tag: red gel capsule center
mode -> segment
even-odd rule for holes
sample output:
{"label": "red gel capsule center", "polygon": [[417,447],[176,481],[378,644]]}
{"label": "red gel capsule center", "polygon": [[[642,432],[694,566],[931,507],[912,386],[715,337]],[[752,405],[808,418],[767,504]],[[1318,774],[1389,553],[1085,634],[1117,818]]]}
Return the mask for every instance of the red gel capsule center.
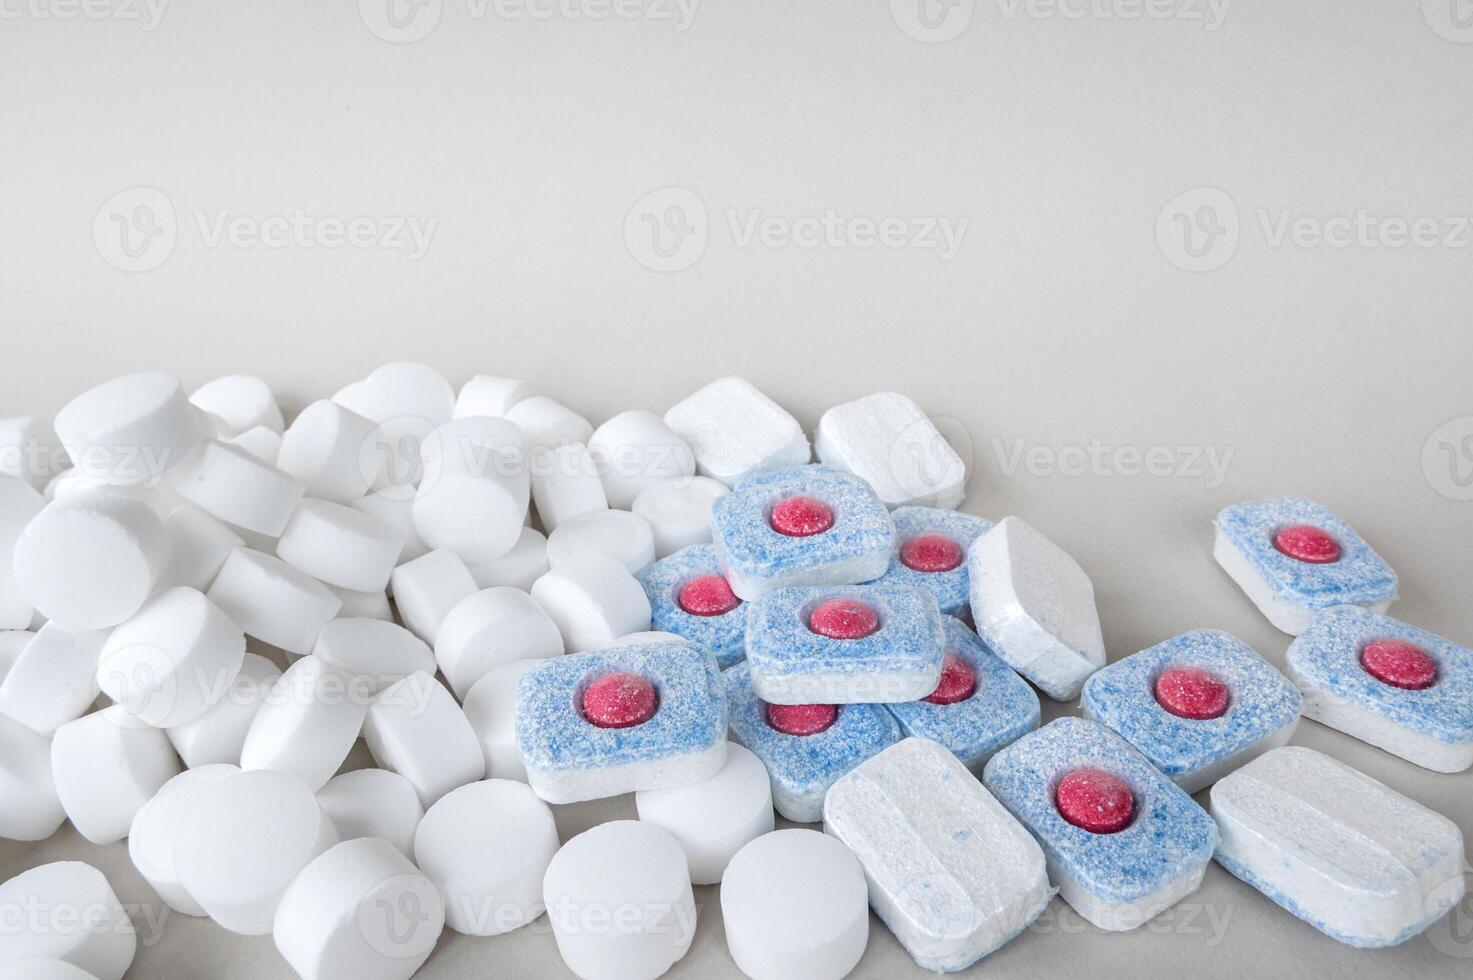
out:
{"label": "red gel capsule center", "polygon": [[958,543],[940,534],[928,533],[907,540],[901,547],[899,555],[901,563],[912,570],[924,573],[938,573],[950,571],[960,566],[965,554]]}
{"label": "red gel capsule center", "polygon": [[1422,690],[1433,686],[1437,679],[1437,662],[1421,648],[1405,641],[1390,639],[1373,640],[1362,651],[1359,659],[1364,670],[1377,680],[1395,687],[1408,690]]}
{"label": "red gel capsule center", "polygon": [[1092,833],[1105,834],[1118,832],[1129,825],[1134,813],[1134,796],[1126,782],[1111,773],[1096,769],[1080,769],[1069,773],[1060,782],[1056,791],[1055,800],[1058,811],[1068,823]]}
{"label": "red gel capsule center", "polygon": [[1157,680],[1154,689],[1155,700],[1171,715],[1190,720],[1207,720],[1222,716],[1229,706],[1229,693],[1226,685],[1217,677],[1208,671],[1192,667],[1179,667],[1166,670]]}
{"label": "red gel capsule center", "polygon": [[830,529],[833,524],[833,512],[829,506],[815,498],[799,495],[782,500],[773,507],[769,517],[770,526],[778,533],[792,537],[805,537],[820,534]]}
{"label": "red gel capsule center", "polygon": [[863,638],[874,633],[879,628],[879,619],[875,610],[867,604],[856,599],[828,599],[815,607],[810,615],[809,626],[812,632],[833,639],[847,640]]}
{"label": "red gel capsule center", "polygon": [[692,615],[706,617],[720,616],[737,608],[741,603],[724,576],[712,574],[696,578],[684,584],[679,590],[676,603],[685,612]]}
{"label": "red gel capsule center", "polygon": [[1311,525],[1294,525],[1280,530],[1275,534],[1273,542],[1277,550],[1289,557],[1310,564],[1326,564],[1338,561],[1341,556],[1341,547],[1335,539],[1322,529]]}
{"label": "red gel capsule center", "polygon": [[630,673],[615,673],[597,679],[588,686],[583,695],[583,714],[590,723],[602,728],[630,728],[644,723],[656,714],[658,701],[654,686],[646,678]]}
{"label": "red gel capsule center", "polygon": [[793,736],[808,736],[822,732],[834,724],[838,715],[838,706],[831,704],[815,704],[789,705],[767,704],[766,711],[768,725],[778,731]]}
{"label": "red gel capsule center", "polygon": [[948,651],[944,657],[940,679],[934,691],[922,700],[931,703],[941,705],[953,704],[970,698],[976,690],[976,676],[972,667],[966,660]]}

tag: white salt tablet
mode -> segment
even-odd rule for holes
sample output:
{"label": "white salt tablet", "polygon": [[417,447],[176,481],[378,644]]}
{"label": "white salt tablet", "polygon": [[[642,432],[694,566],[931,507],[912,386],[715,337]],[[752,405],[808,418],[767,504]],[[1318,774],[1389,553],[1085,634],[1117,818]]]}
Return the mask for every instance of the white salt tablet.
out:
{"label": "white salt tablet", "polygon": [[348,505],[378,519],[398,533],[404,542],[399,558],[399,563],[407,563],[427,553],[430,549],[420,537],[414,525],[413,514],[413,498],[390,490],[380,490],[352,500]]}
{"label": "white salt tablet", "polygon": [[663,417],[668,426],[687,442],[694,454],[699,472],[732,487],[756,470],[801,465],[810,461],[810,447],[801,427],[791,415],[744,379],[729,377],[709,383],[669,409]]}
{"label": "white salt tablet", "polygon": [[[0,908],[19,914],[14,921],[8,913],[6,928],[0,930],[0,961],[9,964],[31,957],[58,959],[100,980],[121,980],[134,959],[137,943],[135,929],[119,899],[103,873],[86,863],[65,861],[36,866],[0,884]],[[70,916],[70,928],[60,927],[33,929],[21,928],[28,910],[49,912],[59,925]],[[23,977],[69,976],[64,971],[19,973]]]}
{"label": "white salt tablet", "polygon": [[308,496],[347,504],[365,495],[380,473],[383,463],[370,452],[364,452],[376,427],[373,421],[330,400],[320,400],[310,404],[299,413],[283,434],[275,464],[302,483]]}
{"label": "white salt tablet", "polygon": [[161,592],[111,632],[102,648],[98,666],[98,683],[103,692],[146,723],[161,728],[182,724],[200,716],[230,687],[239,671],[245,652],[245,633],[214,603],[194,588],[180,587]]}
{"label": "white salt tablet", "polygon": [[181,770],[180,762],[164,732],[137,719],[120,706],[114,705],[61,726],[52,739],[52,768],[57,794],[67,815],[80,834],[94,844],[110,843],[125,838],[136,813],[164,784]]}
{"label": "white salt tablet", "polygon": [[582,443],[569,443],[553,447],[537,447],[529,456],[532,498],[543,527],[551,532],[563,523],[586,514],[608,510],[609,504],[597,466],[587,446]]}
{"label": "white salt tablet", "polygon": [[399,615],[405,626],[427,643],[433,644],[441,624],[451,609],[464,598],[479,590],[463,560],[453,552],[445,549],[438,549],[398,566],[392,573],[391,584]]}
{"label": "white salt tablet", "polygon": [[44,616],[72,629],[99,629],[114,626],[135,612],[152,591],[168,560],[169,545],[162,522],[153,509],[137,499],[101,491],[88,491],[66,496],[47,505],[27,526],[14,546],[14,579],[24,597]]}
{"label": "white salt tablet", "polygon": [[441,625],[435,642],[434,657],[458,698],[464,698],[471,686],[492,667],[515,660],[553,657],[564,653],[562,636],[557,626],[528,593],[512,587],[497,587],[483,590],[465,598],[449,611]]}
{"label": "white salt tablet", "polygon": [[79,472],[92,479],[111,484],[127,485],[145,483],[181,464],[205,433],[177,378],[161,372],[147,371],[112,379],[75,397],[55,417],[55,431]]}
{"label": "white salt tablet", "polygon": [[342,602],[327,586],[276,557],[248,548],[238,548],[228,557],[206,595],[249,635],[294,654],[302,655],[310,651],[320,630],[337,614]]}
{"label": "white salt tablet", "polygon": [[65,813],[56,792],[51,766],[51,740],[4,715],[0,715],[0,838],[27,841],[44,840],[53,834],[65,820]]}
{"label": "white salt tablet", "polygon": [[346,589],[330,585],[328,586],[339,599],[341,603],[338,613],[339,618],[373,619],[383,621],[392,621],[393,613],[386,589],[366,592]]}
{"label": "white salt tablet", "polygon": [[288,885],[310,861],[340,841],[336,830],[305,783],[288,773],[269,771],[242,772],[213,786],[184,816],[175,838],[175,868],[184,889],[216,923],[233,932],[249,935],[270,934],[276,909]]}
{"label": "white salt tablet", "polygon": [[275,681],[251,723],[242,746],[240,764],[243,770],[272,770],[290,773],[302,780],[314,792],[322,787],[338,770],[361,733],[370,698],[365,683],[341,673],[320,659],[309,655],[296,662]]}
{"label": "white salt tablet", "polygon": [[464,700],[463,709],[478,738],[490,777],[527,782],[526,771],[518,747],[515,729],[515,717],[517,698],[517,684],[524,675],[542,663],[542,659],[529,659],[501,664],[488,670],[470,689]]}
{"label": "white salt tablet", "polygon": [[[559,952],[569,969],[584,980],[651,980],[663,974],[688,951],[696,929],[696,909],[685,855],[678,841],[668,831],[647,822],[620,820],[601,824],[569,840],[549,864],[543,886],[544,900]],[[594,916],[612,916],[618,928],[594,928]]]}
{"label": "white salt tablet", "polygon": [[436,668],[435,657],[429,646],[408,630],[393,622],[362,618],[338,618],[323,627],[312,650],[313,655],[342,673],[365,681],[369,695],[376,695],[385,688],[411,674],[423,671],[433,672]]}
{"label": "white salt tablet", "polygon": [[357,591],[384,590],[403,547],[403,539],[381,520],[350,507],[329,501],[304,498],[298,504],[277,541],[277,555],[286,562],[327,584]]}
{"label": "white salt tablet", "polygon": [[456,419],[476,416],[503,418],[513,406],[536,393],[531,385],[525,381],[488,375],[476,375],[463,385],[457,398],[453,414]]}
{"label": "white salt tablet", "polygon": [[48,497],[43,491],[61,477],[49,478],[42,487],[38,488],[19,476],[0,473],[0,513],[10,512],[22,514],[28,519],[38,513],[46,504]]}
{"label": "white salt tablet", "polygon": [[280,433],[284,426],[282,414],[270,388],[261,378],[250,375],[229,375],[217,378],[202,385],[189,396],[189,401],[197,407],[222,420],[226,424],[228,434],[239,434],[256,427],[261,427]]}
{"label": "white salt tablet", "polygon": [[0,631],[0,681],[1,683],[24,649],[34,637],[35,633],[29,630],[16,629]]}
{"label": "white salt tablet", "polygon": [[454,389],[438,371],[426,365],[413,362],[391,362],[377,368],[364,380],[359,412],[377,423],[383,423],[399,419],[413,419],[427,424],[432,428],[450,421],[453,415],[456,398]]}
{"label": "white salt tablet", "polygon": [[909,397],[893,392],[881,392],[830,408],[821,418],[815,434],[814,448],[820,462],[865,480],[888,507],[917,506],[955,508],[965,496],[965,464],[934,423]]}
{"label": "white salt tablet", "polygon": [[243,538],[225,524],[192,504],[181,500],[163,519],[165,533],[170,543],[170,554],[158,582],[158,587],[187,586],[204,592],[208,589],[231,552],[244,544]]}
{"label": "white salt tablet", "polygon": [[595,459],[611,507],[628,510],[640,492],[653,486],[692,477],[695,473],[695,459],[688,443],[672,429],[660,416],[648,411],[630,410],[612,417],[598,427],[589,441],[589,448]]}
{"label": "white salt tablet", "polygon": [[653,535],[656,558],[663,558],[692,545],[712,542],[711,509],[715,500],[731,491],[723,484],[709,477],[694,477],[687,480],[661,483],[643,490],[630,506],[633,513],[645,519],[649,523]]}
{"label": "white salt tablet", "polygon": [[99,980],[95,975],[63,960],[50,957],[27,956],[0,966],[0,980]]}
{"label": "white salt tablet", "polygon": [[276,911],[272,933],[278,950],[302,980],[408,980],[428,958],[444,926],[444,908],[435,886],[401,853],[386,841],[363,837],[335,845],[307,865],[286,890]]}
{"label": "white salt tablet", "polygon": [[188,812],[211,789],[224,780],[238,775],[242,770],[231,764],[214,764],[186,770],[171,778],[134,816],[128,836],[128,853],[135,867],[154,890],[173,910],[189,916],[205,916],[205,911],[185,890],[176,871],[174,855],[176,837],[180,826]]}
{"label": "white salt tablet", "polygon": [[543,878],[559,846],[552,810],[524,784],[492,778],[463,786],[444,796],[427,811],[415,835],[415,862],[437,887],[444,901],[447,926],[466,935],[488,936],[509,932],[535,920],[543,911]]}
{"label": "white salt tablet", "polygon": [[546,396],[534,395],[519,401],[506,412],[504,417],[518,425],[526,436],[526,448],[549,447],[572,443],[587,443],[592,436],[593,428],[587,420],[565,406]]}
{"label": "white salt tablet", "polygon": [[839,980],[855,968],[864,951],[868,936],[869,915],[865,877],[859,861],[844,844],[815,830],[789,829],[769,833],[745,846],[728,864],[721,886],[720,898],[728,948],[739,968],[750,977],[766,980]]}
{"label": "white salt tablet", "polygon": [[221,441],[246,451],[259,460],[274,467],[280,449],[281,433],[263,426],[256,426],[237,435],[224,437]]}
{"label": "white salt tablet", "polygon": [[35,613],[33,606],[16,581],[14,569],[14,553],[16,545],[34,514],[39,512],[39,507],[34,511],[0,509],[0,629],[23,629],[29,626]]}
{"label": "white salt tablet", "polygon": [[38,491],[42,490],[69,462],[49,418],[40,414],[0,418],[0,475],[15,479]]}
{"label": "white salt tablet", "polygon": [[530,593],[558,627],[567,653],[580,653],[606,646],[621,636],[649,629],[651,614],[649,601],[641,585],[621,562],[600,552],[583,552],[569,558],[537,580]]}
{"label": "white salt tablet", "polygon": [[27,643],[0,684],[0,712],[43,735],[51,735],[62,725],[81,717],[96,699],[99,692],[97,670],[100,654],[107,636],[106,632],[69,630],[53,622],[46,622]]}
{"label": "white salt tablet", "polygon": [[721,881],[727,864],[744,845],[775,829],[770,780],[766,767],[753,753],[738,744],[727,746],[726,762],[716,775],[701,782],[663,789],[638,791],[634,796],[639,819],[667,829],[680,843],[685,852],[693,884],[714,884]]}
{"label": "white salt tablet", "polygon": [[345,841],[365,837],[381,838],[391,843],[407,856],[412,857],[415,832],[424,814],[424,809],[414,788],[402,775],[385,769],[367,768],[343,773],[332,778],[317,794],[318,801]]}
{"label": "white salt tablet", "polygon": [[363,395],[366,385],[366,379],[360,379],[342,386],[332,395],[331,400],[357,414],[362,415]]}
{"label": "white salt tablet", "polygon": [[485,777],[485,762],[476,735],[459,704],[445,687],[430,672],[419,672],[389,686],[373,698],[364,727],[364,737],[373,756],[380,766],[403,775],[415,789],[423,805],[429,807],[449,791]]}
{"label": "white salt tablet", "polygon": [[600,552],[618,560],[630,573],[637,573],[655,560],[654,538],[649,523],[643,518],[628,511],[606,510],[580,516],[562,524],[548,535],[547,552],[550,565],[555,568],[574,555],[589,551]]}
{"label": "white salt tablet", "polygon": [[525,478],[503,478],[446,471],[435,480],[422,482],[415,496],[412,512],[416,531],[428,547],[449,549],[466,560],[486,561],[502,557],[514,546],[519,536],[527,510],[528,492]]}
{"label": "white salt tablet", "polygon": [[493,477],[523,477],[526,471],[525,438],[518,425],[501,418],[472,416],[457,419],[438,426],[425,436],[419,449],[425,474],[422,481],[432,482],[445,473],[457,473]]}
{"label": "white salt tablet", "polygon": [[500,558],[484,562],[466,562],[467,567],[478,586],[483,589],[498,586],[511,586],[527,591],[537,579],[549,569],[546,550],[546,539],[542,533],[530,527],[523,527],[517,542],[509,552]]}
{"label": "white salt tablet", "polygon": [[282,672],[271,661],[255,653],[246,653],[239,672],[232,683],[202,715],[192,721],[167,729],[168,738],[187,766],[193,768],[215,763],[238,764],[246,735],[267,694]]}
{"label": "white salt tablet", "polygon": [[169,488],[215,517],[232,525],[272,537],[280,535],[304,491],[303,484],[277,467],[258,458],[243,448],[217,440],[205,440],[170,475]]}

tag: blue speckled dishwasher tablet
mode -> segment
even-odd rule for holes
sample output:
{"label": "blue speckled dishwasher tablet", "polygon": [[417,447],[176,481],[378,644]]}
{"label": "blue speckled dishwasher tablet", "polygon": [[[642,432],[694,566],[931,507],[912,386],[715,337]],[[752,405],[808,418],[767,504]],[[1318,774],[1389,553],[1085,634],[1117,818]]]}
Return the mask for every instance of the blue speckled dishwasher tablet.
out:
{"label": "blue speckled dishwasher tablet", "polygon": [[994,526],[992,521],[948,509],[914,506],[898,507],[892,514],[896,530],[895,547],[887,570],[879,583],[906,585],[925,589],[935,596],[943,613],[954,615],[966,609],[970,602],[968,573],[965,556],[958,567],[944,572],[924,572],[909,568],[900,561],[899,550],[908,540],[926,534],[940,534],[956,542],[964,554],[972,542]]}
{"label": "blue speckled dishwasher tablet", "polygon": [[720,616],[697,616],[683,611],[677,600],[680,589],[687,582],[706,575],[722,575],[721,564],[712,546],[703,544],[691,546],[657,561],[637,573],[636,577],[646,592],[652,611],[652,629],[684,637],[715,656],[720,667],[724,670],[745,657],[746,610],[743,604]]}

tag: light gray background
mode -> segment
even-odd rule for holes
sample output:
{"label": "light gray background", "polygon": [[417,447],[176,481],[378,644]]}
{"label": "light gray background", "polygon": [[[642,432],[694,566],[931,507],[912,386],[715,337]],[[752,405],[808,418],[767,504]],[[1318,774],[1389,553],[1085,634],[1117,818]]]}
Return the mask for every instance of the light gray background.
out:
{"label": "light gray background", "polygon": [[[476,371],[529,377],[596,421],[628,406],[660,410],[713,376],[745,374],[811,426],[827,406],[880,389],[905,391],[944,422],[973,462],[967,511],[1025,516],[1070,550],[1093,576],[1112,658],[1197,626],[1230,629],[1280,665],[1286,645],[1210,560],[1210,517],[1228,502],[1288,492],[1318,499],[1348,518],[1402,574],[1397,616],[1466,642],[1473,640],[1473,496],[1472,247],[1457,219],[1473,214],[1473,40],[1469,0],[1232,0],[1219,24],[1203,0],[1064,0],[1063,5],[961,0],[919,28],[913,0],[851,4],[703,1],[682,31],[672,1],[629,8],[651,17],[595,19],[599,0],[564,0],[564,12],[540,20],[464,0],[430,1],[400,34],[384,27],[383,1],[168,3],[156,24],[106,6],[98,20],[57,0],[0,2],[0,310],[5,352],[0,414],[54,410],[80,388],[146,365],[174,370],[190,385],[233,370],[266,376],[292,411],[391,358],[421,358],[460,382]],[[1460,931],[1368,953],[1331,942],[1213,866],[1198,894],[1135,935],[1100,934],[1056,900],[1040,923],[976,970],[997,978],[1053,974],[1465,977],[1473,954],[1473,905],[1461,910]],[[249,225],[298,210],[317,219],[407,216],[437,224],[422,258],[391,248],[213,245],[202,231],[223,212]],[[176,916],[140,950],[132,977],[287,977],[271,944]],[[843,218],[969,221],[958,250],[855,246],[786,247],[740,236],[753,213],[781,226],[831,209]],[[1294,741],[1327,751],[1450,816],[1473,837],[1473,777],[1432,774],[1307,721]],[[446,935],[423,977],[565,974],[542,923],[501,939]],[[96,862],[128,901],[158,905],[119,845],[91,848],[66,829],[44,845],[0,844],[0,878],[64,856]],[[173,217],[177,241],[143,250],[144,271],[126,272],[114,220],[163,195],[152,228]],[[703,888],[697,943],[672,976],[730,976],[715,889]],[[667,217],[669,204],[697,234],[661,273],[641,216]],[[860,975],[916,972],[877,921]],[[634,809],[622,799],[560,811],[563,835]],[[1368,239],[1335,248],[1312,235],[1362,211],[1376,220]],[[1175,214],[1222,234],[1194,273]],[[1170,449],[1151,475],[1128,455],[1087,465],[1090,446]],[[1396,247],[1398,224],[1433,217],[1446,244]],[[1229,460],[1220,481],[1192,453]],[[1284,215],[1304,225],[1294,241],[1276,235]]]}

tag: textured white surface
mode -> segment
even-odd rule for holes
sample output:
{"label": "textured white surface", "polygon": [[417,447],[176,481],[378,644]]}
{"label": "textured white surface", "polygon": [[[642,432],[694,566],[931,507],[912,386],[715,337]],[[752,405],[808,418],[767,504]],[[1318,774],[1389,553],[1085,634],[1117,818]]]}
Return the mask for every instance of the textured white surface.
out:
{"label": "textured white surface", "polygon": [[434,657],[456,695],[463,700],[473,685],[491,668],[516,660],[548,658],[564,653],[562,636],[556,625],[529,594],[513,587],[502,586],[483,590],[461,600],[445,617],[436,639]]}
{"label": "textured white surface", "polygon": [[215,440],[205,440],[183,461],[169,472],[168,487],[215,517],[232,525],[269,536],[279,535],[305,491],[302,483],[290,475],[253,455],[245,448]]}
{"label": "textured white surface", "polygon": [[[1292,636],[1298,636],[1307,628],[1317,611],[1288,601],[1279,594],[1230,539],[1219,530],[1215,531],[1213,557],[1269,622],[1279,630]],[[1366,607],[1382,615],[1387,612],[1393,599]]]}
{"label": "textured white surface", "polygon": [[433,646],[440,626],[449,611],[462,600],[478,591],[476,584],[464,562],[454,552],[444,549],[436,549],[396,567],[391,575],[391,588],[400,618],[404,625],[423,641]]}
{"label": "textured white surface", "polygon": [[137,948],[136,932],[110,883],[98,869],[80,862],[59,862],[31,868],[0,885],[0,908],[17,910],[40,909],[53,915],[73,915],[72,923],[89,922],[88,928],[59,926],[39,931],[21,930],[12,926],[0,933],[0,962],[12,962],[24,957],[39,956],[59,959],[86,971],[98,980],[120,980],[132,962]]}
{"label": "textured white surface", "polygon": [[118,485],[137,485],[153,479],[181,463],[203,434],[194,408],[189,403],[178,379],[158,371],[146,371],[114,378],[76,396],[57,412],[54,422],[56,432],[77,470],[96,482]]}
{"label": "textured white surface", "polygon": [[468,562],[467,567],[478,586],[483,589],[499,586],[509,586],[528,591],[536,580],[549,569],[545,537],[542,533],[530,527],[524,527],[516,543],[508,553],[497,559],[485,562]]}
{"label": "textured white surface", "polygon": [[547,554],[550,566],[556,568],[570,558],[583,552],[596,551],[616,559],[632,573],[636,573],[655,560],[655,544],[649,523],[642,517],[629,511],[603,510],[584,514],[566,521],[549,533],[547,540]]}
{"label": "textured white surface", "polygon": [[62,725],[82,716],[98,695],[97,667],[107,631],[72,631],[48,621],[26,644],[0,684],[0,712],[49,737]]}
{"label": "textured white surface", "polygon": [[379,519],[355,509],[333,501],[304,498],[298,504],[277,541],[277,555],[283,560],[330,586],[362,592],[385,590],[404,545],[403,536]]}
{"label": "textured white surface", "polygon": [[250,725],[241,747],[240,764],[244,770],[271,770],[294,774],[315,793],[337,772],[362,731],[369,704],[368,685],[341,672],[313,655],[299,659],[272,684]]}
{"label": "textured white surface", "polygon": [[480,742],[487,767],[487,775],[492,778],[527,781],[526,770],[518,749],[515,730],[516,688],[521,677],[541,663],[541,659],[526,659],[498,665],[487,671],[468,691],[463,704],[463,709]]}
{"label": "textured white surface", "polygon": [[59,727],[52,740],[52,770],[57,793],[69,820],[79,833],[95,844],[105,844],[124,839],[136,814],[168,780],[180,772],[181,764],[164,732],[143,723],[115,704]]}
{"label": "textured white surface", "polygon": [[127,843],[129,857],[134,866],[170,908],[185,915],[203,916],[206,912],[188,893],[180,881],[174,862],[174,846],[179,827],[190,809],[215,785],[240,773],[239,767],[228,764],[210,764],[181,772],[162,785],[135,815],[130,826]]}
{"label": "textured white surface", "polygon": [[394,845],[407,856],[412,857],[415,833],[424,814],[424,809],[412,784],[400,774],[385,769],[367,768],[343,773],[333,778],[316,794],[320,805],[336,827],[343,841],[369,836],[380,838]]}
{"label": "textured white surface", "polygon": [[688,480],[661,483],[646,489],[637,496],[631,506],[633,513],[643,518],[650,524],[657,558],[663,558],[686,547],[711,541],[711,504],[730,491],[725,485],[708,477],[694,477]]}
{"label": "textured white surface", "polygon": [[614,416],[597,427],[589,441],[589,448],[598,467],[609,505],[627,511],[641,492],[651,487],[692,477],[695,472],[695,458],[689,446],[658,414],[642,410],[629,410]]}
{"label": "textured white surface", "polygon": [[537,580],[530,594],[559,627],[567,653],[585,652],[605,646],[621,636],[649,629],[651,612],[648,599],[639,583],[619,561],[599,552],[583,552],[572,556]]}
{"label": "textured white surface", "polygon": [[555,531],[563,523],[583,515],[607,510],[609,503],[594,460],[585,444],[576,442],[540,448],[531,455],[531,493],[541,525],[549,532]]}
{"label": "textured white surface", "polygon": [[327,586],[276,557],[250,548],[241,547],[229,555],[206,595],[249,635],[294,654],[302,655],[310,651],[322,627],[333,618],[341,607],[341,601]]}
{"label": "textured white surface", "polygon": [[273,662],[259,655],[247,652],[233,683],[217,702],[198,718],[168,729],[166,733],[187,767],[196,767],[212,763],[239,764],[243,744],[253,720],[281,672]]}
{"label": "textured white surface", "polygon": [[380,765],[404,776],[415,789],[423,806],[429,807],[449,791],[485,777],[485,761],[473,728],[449,690],[427,671],[411,675],[381,691],[371,705],[362,731],[371,753]]}
{"label": "textured white surface", "polygon": [[311,654],[343,673],[366,680],[370,693],[375,693],[412,673],[435,669],[434,656],[429,646],[397,623],[382,620],[350,617],[331,620],[319,633]]}
{"label": "textured white surface", "polygon": [[830,408],[820,419],[814,438],[814,451],[821,462],[864,479],[890,508],[908,505],[953,508],[963,501],[966,466],[935,425],[912,399],[895,392],[883,392]]}
{"label": "textured white surface", "polygon": [[759,469],[807,463],[811,458],[808,439],[795,419],[772,399],[743,378],[727,377],[710,383],[673,405],[664,415],[665,423],[691,447],[700,473],[730,486]]}

